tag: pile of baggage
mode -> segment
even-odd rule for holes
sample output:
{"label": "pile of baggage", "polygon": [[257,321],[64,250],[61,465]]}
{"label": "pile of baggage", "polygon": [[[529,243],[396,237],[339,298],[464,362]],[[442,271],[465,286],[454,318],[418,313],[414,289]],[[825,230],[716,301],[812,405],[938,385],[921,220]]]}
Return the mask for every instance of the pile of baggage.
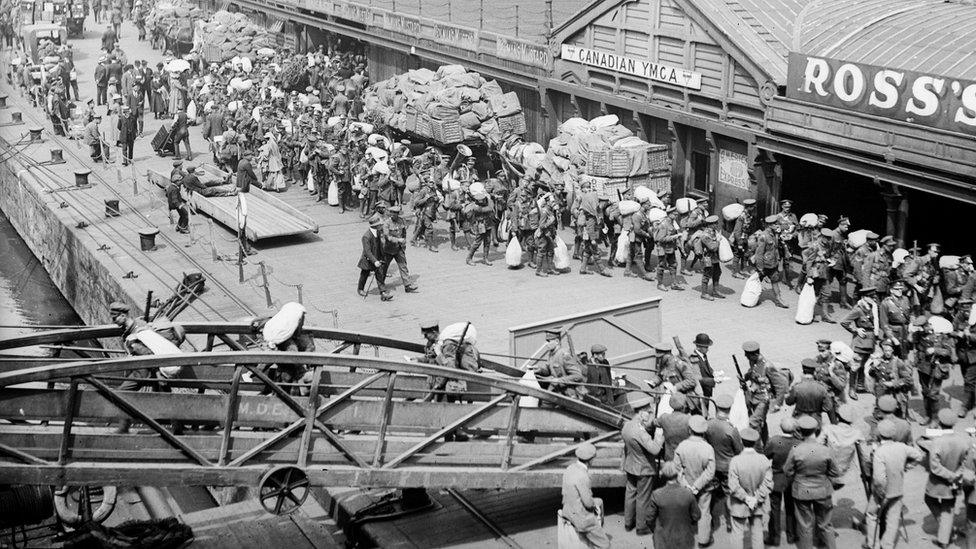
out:
{"label": "pile of baggage", "polygon": [[442,145],[446,145],[477,139],[498,146],[509,136],[526,134],[525,118],[517,95],[513,92],[505,93],[495,80],[488,81],[476,72],[467,72],[461,65],[445,65],[434,71],[425,68],[411,71],[374,84],[367,92],[365,99],[366,111],[386,125],[407,132],[413,133]]}
{"label": "pile of baggage", "polygon": [[166,29],[176,24],[190,20],[200,20],[205,18],[205,12],[194,3],[188,0],[162,0],[153,6],[146,18],[146,24],[148,28],[161,28]]}
{"label": "pile of baggage", "polygon": [[205,53],[205,58],[209,61],[226,61],[238,56],[256,57],[260,49],[275,47],[275,39],[272,33],[266,29],[250,22],[245,15],[238,13],[231,13],[222,10],[213,14],[207,21],[197,21],[194,43],[194,51]]}

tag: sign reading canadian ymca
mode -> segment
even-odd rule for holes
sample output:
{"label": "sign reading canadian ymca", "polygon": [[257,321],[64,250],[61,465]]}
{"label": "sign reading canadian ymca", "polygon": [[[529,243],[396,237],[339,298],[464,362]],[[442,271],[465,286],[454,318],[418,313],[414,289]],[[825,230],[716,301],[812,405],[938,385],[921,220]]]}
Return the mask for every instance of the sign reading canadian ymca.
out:
{"label": "sign reading canadian ymca", "polygon": [[958,80],[942,76],[823,58],[790,52],[786,97],[799,100],[946,130],[976,135],[976,81]]}
{"label": "sign reading canadian ymca", "polygon": [[561,59],[601,68],[625,73],[651,80],[697,90],[701,89],[702,74],[676,67],[656,63],[646,60],[612,54],[566,44],[562,44]]}

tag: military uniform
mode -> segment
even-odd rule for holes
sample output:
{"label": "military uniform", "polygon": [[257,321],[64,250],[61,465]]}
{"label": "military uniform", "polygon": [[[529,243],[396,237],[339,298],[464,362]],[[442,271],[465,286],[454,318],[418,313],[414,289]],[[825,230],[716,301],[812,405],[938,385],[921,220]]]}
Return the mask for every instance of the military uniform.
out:
{"label": "military uniform", "polygon": [[960,301],[960,309],[956,316],[955,323],[955,349],[958,362],[963,375],[965,395],[963,404],[966,411],[972,410],[976,405],[976,331],[968,322],[971,304],[966,298]]}
{"label": "military uniform", "polygon": [[556,272],[553,261],[556,234],[557,220],[555,211],[551,205],[547,202],[546,204],[539,207],[539,216],[538,227],[535,231],[536,247],[535,261],[536,263],[536,275],[543,276]]}
{"label": "military uniform", "polygon": [[[758,229],[757,220],[754,209],[751,205],[747,204],[745,209],[741,215],[736,219],[731,233],[730,240],[737,262],[736,271],[733,275],[744,276],[742,272],[748,265],[751,259],[751,252],[749,244],[750,238]],[[754,199],[748,199],[755,205]]]}
{"label": "military uniform", "polygon": [[896,399],[898,406],[902,411],[902,416],[907,417],[909,393],[914,384],[912,368],[903,360],[894,356],[889,359],[881,357],[871,370],[870,375],[875,380],[874,389],[877,403],[883,395],[891,395]]}
{"label": "military uniform", "polygon": [[624,444],[624,455],[622,463],[622,470],[627,476],[625,492],[624,513],[624,530],[629,530],[636,527],[638,535],[649,533],[648,513],[656,468],[655,461],[663,447],[663,437],[652,437],[642,423],[638,413],[624,424],[620,434]]}
{"label": "military uniform", "polygon": [[[790,453],[801,441],[791,432],[773,436],[765,446],[764,453],[770,460],[773,482],[770,502],[769,529],[766,536],[767,545],[780,545],[781,533],[785,530],[787,543],[794,543],[796,536],[796,520],[793,497],[790,481],[784,472],[783,468]],[[781,521],[785,510],[785,523]]]}
{"label": "military uniform", "polygon": [[802,442],[792,449],[784,465],[784,474],[792,481],[792,493],[796,510],[797,544],[798,549],[812,549],[814,545],[814,533],[819,532],[824,546],[830,549],[835,549],[836,543],[831,519],[833,504],[832,500],[833,490],[832,480],[840,477],[840,471],[829,448],[814,441],[809,440]]}
{"label": "military uniform", "polygon": [[[684,289],[676,282],[677,268],[676,249],[682,234],[674,227],[674,218],[670,215],[657,222],[654,230],[655,252],[658,258],[656,273],[658,289]],[[665,271],[670,273],[672,277],[672,283],[669,287],[663,285]]]}
{"label": "military uniform", "polygon": [[474,238],[468,253],[467,262],[470,265],[473,258],[479,247],[483,247],[483,259],[485,264],[490,266],[492,264],[489,259],[489,251],[491,244],[491,231],[494,224],[493,218],[495,210],[494,205],[491,199],[487,197],[482,200],[475,200],[466,205],[464,209],[465,213],[471,218],[471,226]]}
{"label": "military uniform", "polygon": [[952,355],[951,343],[944,334],[936,334],[927,326],[914,334],[915,364],[925,408],[925,415],[934,422],[941,395],[941,388],[943,380],[949,378]]}
{"label": "military uniform", "polygon": [[832,422],[836,422],[836,414],[838,407],[846,401],[845,391],[848,386],[849,373],[845,364],[833,358],[833,354],[827,353],[831,355],[824,360],[819,356],[817,357],[818,367],[814,374],[814,379],[824,385],[828,392],[829,397],[828,408],[828,414]]}
{"label": "military uniform", "polygon": [[[416,291],[417,287],[411,283],[405,254],[406,248],[408,223],[401,217],[392,215],[384,220],[382,246],[384,257],[384,271],[383,278],[386,279],[390,267],[394,261],[396,262],[405,291],[410,292]],[[395,206],[398,212],[401,206]]]}
{"label": "military uniform", "polygon": [[652,387],[656,387],[665,382],[673,383],[675,391],[687,394],[694,394],[698,383],[699,375],[693,365],[670,353],[658,356],[656,363],[656,372],[652,372],[648,381]]}
{"label": "military uniform", "polygon": [[663,457],[664,461],[671,461],[674,457],[674,453],[677,447],[681,442],[690,437],[691,433],[689,423],[692,416],[682,411],[675,411],[658,416],[654,421],[654,425],[661,428],[664,439],[664,453]]}
{"label": "military uniform", "polygon": [[[934,439],[929,447],[929,475],[925,490],[925,502],[938,523],[937,540],[943,547],[947,546],[950,540],[954,518],[953,511],[963,475],[963,462],[971,451],[971,441],[966,435],[953,432]],[[954,425],[954,415],[950,410],[946,409],[939,412],[939,419],[943,426],[951,428],[943,419],[951,420]]]}
{"label": "military uniform", "polygon": [[793,416],[809,415],[820,423],[823,413],[829,411],[829,395],[826,387],[814,379],[812,375],[804,375],[802,379],[790,389],[785,401],[789,405],[794,405]]}
{"label": "military uniform", "polygon": [[690,489],[695,496],[702,513],[698,523],[696,539],[700,545],[707,545],[711,543],[711,505],[712,485],[714,481],[715,465],[715,457],[714,450],[702,436],[707,427],[705,419],[699,416],[695,416],[690,420],[691,436],[680,443],[676,448],[674,458],[680,470],[679,481]]}
{"label": "military uniform", "polygon": [[628,267],[628,272],[639,275],[641,274],[638,261],[638,257],[641,253],[643,257],[643,271],[646,273],[651,270],[651,257],[655,247],[654,228],[647,216],[649,209],[649,205],[645,204],[640,209],[631,216],[631,224],[633,229],[630,252],[628,261],[633,270]]}
{"label": "military uniform", "polygon": [[[704,438],[715,451],[715,481],[712,492],[711,501],[712,526],[717,525],[718,520],[715,514],[719,505],[728,493],[728,474],[730,461],[743,450],[743,445],[739,431],[727,420],[727,409],[724,414],[708,420]],[[731,525],[731,518],[728,513],[728,505],[725,505],[725,514],[727,525]]]}
{"label": "military uniform", "polygon": [[416,219],[416,226],[410,242],[415,245],[420,238],[423,237],[427,246],[431,251],[436,251],[433,241],[435,224],[438,206],[440,202],[440,198],[436,189],[432,183],[425,183],[418,191],[413,201],[413,207],[417,214]]}
{"label": "military uniform", "polygon": [[[890,440],[884,440],[873,452],[871,478],[872,494],[868,501],[868,507],[865,517],[867,527],[866,531],[868,539],[880,539],[882,549],[893,549],[897,540],[902,516],[904,488],[904,473],[908,462],[920,462],[923,458],[922,452],[912,446]],[[878,515],[882,515],[885,528],[882,534],[875,533],[875,529],[879,527]],[[893,426],[887,424],[880,427],[884,431],[893,430]]]}
{"label": "military uniform", "polygon": [[585,383],[586,379],[578,361],[569,350],[562,346],[550,352],[546,364],[536,370],[537,375],[549,377],[550,379],[540,380],[544,386],[548,386],[548,390],[559,393],[574,399],[581,400],[586,393],[585,386],[566,384],[570,383],[575,384]]}
{"label": "military uniform", "polygon": [[863,300],[849,312],[840,325],[853,334],[851,348],[857,355],[854,360],[858,361],[857,368],[852,367],[852,374],[849,381],[850,390],[852,398],[856,398],[856,391],[860,392],[864,391],[864,369],[866,361],[874,351],[877,340],[877,335],[882,329],[876,324],[871,308],[866,307]]}
{"label": "military uniform", "polygon": [[903,295],[899,296],[888,295],[881,302],[879,306],[879,318],[885,337],[896,342],[896,351],[901,358],[905,358],[909,349],[909,327],[911,320],[911,311],[912,307],[909,298]]}
{"label": "military uniform", "polygon": [[[717,290],[721,276],[721,264],[718,253],[719,249],[719,234],[714,225],[719,219],[715,216],[711,216],[707,218],[709,225],[701,231],[699,238],[701,254],[703,264],[702,277],[702,287],[701,294],[703,298],[710,295],[713,298],[720,298],[724,297]],[[710,281],[712,289],[710,294],[706,293]]]}
{"label": "military uniform", "polygon": [[747,398],[751,412],[749,420],[749,426],[762,434],[767,433],[766,421],[769,409],[772,389],[772,383],[769,372],[770,368],[765,358],[759,355],[744,376],[747,386]]}
{"label": "military uniform", "polygon": [[[769,508],[769,497],[773,489],[772,461],[752,447],[744,449],[741,454],[733,458],[729,464],[728,483],[730,497],[729,502],[729,511],[733,519],[733,547],[745,547],[745,536],[751,540],[751,548],[764,548],[763,520]],[[745,436],[758,438],[758,433],[753,431]]]}

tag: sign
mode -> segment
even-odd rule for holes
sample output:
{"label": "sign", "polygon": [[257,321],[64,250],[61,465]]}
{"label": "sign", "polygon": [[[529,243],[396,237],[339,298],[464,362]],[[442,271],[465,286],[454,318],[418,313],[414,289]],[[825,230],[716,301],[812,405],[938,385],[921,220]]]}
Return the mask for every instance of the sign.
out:
{"label": "sign", "polygon": [[499,59],[514,60],[527,65],[543,68],[548,68],[550,56],[547,47],[520,40],[509,39],[501,36],[497,36],[495,41],[496,45],[496,55]]}
{"label": "sign", "polygon": [[724,148],[719,148],[719,174],[718,179],[719,183],[749,191],[749,180],[747,160],[747,156]]}
{"label": "sign", "polygon": [[942,76],[812,56],[790,52],[786,97],[803,101],[950,131],[976,135],[976,81],[958,80]]}
{"label": "sign", "polygon": [[476,50],[478,45],[478,40],[477,31],[448,25],[436,24],[433,27],[433,40],[440,43],[469,50]]}
{"label": "sign", "polygon": [[600,68],[629,74],[658,82],[700,90],[702,74],[676,67],[656,63],[646,60],[622,56],[612,53],[598,51],[562,43],[561,59]]}
{"label": "sign", "polygon": [[384,19],[383,28],[395,32],[417,37],[421,35],[423,27],[419,19],[402,15],[385,12]]}

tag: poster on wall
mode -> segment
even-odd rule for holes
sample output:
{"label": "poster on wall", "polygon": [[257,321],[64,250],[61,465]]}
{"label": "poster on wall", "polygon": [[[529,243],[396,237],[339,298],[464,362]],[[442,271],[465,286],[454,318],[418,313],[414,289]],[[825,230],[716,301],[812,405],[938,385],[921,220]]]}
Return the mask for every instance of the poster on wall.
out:
{"label": "poster on wall", "polygon": [[747,156],[727,149],[719,149],[719,183],[749,191],[749,179],[747,161]]}

